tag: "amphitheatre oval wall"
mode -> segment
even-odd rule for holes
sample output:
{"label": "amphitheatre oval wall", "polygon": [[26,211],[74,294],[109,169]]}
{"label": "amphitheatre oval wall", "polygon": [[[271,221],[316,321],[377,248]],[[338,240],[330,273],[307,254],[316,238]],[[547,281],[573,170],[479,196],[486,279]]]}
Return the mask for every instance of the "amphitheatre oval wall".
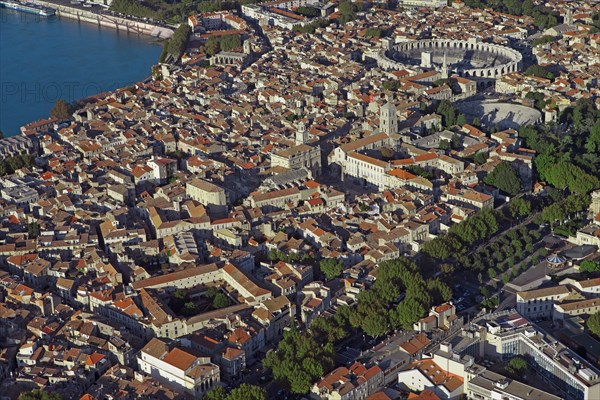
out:
{"label": "amphitheatre oval wall", "polygon": [[487,79],[495,79],[504,75],[517,71],[521,68],[522,56],[518,51],[505,46],[489,43],[461,40],[430,39],[432,40],[424,40],[410,41],[391,44],[379,53],[378,65],[383,68],[396,70],[419,67],[421,60],[421,53],[430,52],[433,64],[441,65],[445,56],[449,69],[460,76]]}

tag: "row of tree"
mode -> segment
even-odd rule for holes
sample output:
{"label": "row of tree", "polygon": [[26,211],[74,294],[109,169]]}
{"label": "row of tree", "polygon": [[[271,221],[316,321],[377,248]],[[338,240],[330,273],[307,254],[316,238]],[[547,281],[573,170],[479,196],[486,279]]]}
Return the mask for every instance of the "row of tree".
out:
{"label": "row of tree", "polygon": [[159,59],[159,62],[165,62],[169,55],[173,58],[174,61],[178,61],[184,52],[186,48],[189,37],[192,32],[191,27],[187,24],[181,24],[175,31],[172,37],[167,40],[164,44],[162,52]]}
{"label": "row of tree", "polygon": [[379,337],[397,329],[412,329],[414,323],[420,319],[431,306],[450,300],[452,293],[451,289],[444,283],[437,279],[425,280],[415,262],[404,257],[393,260],[381,262],[377,270],[377,278],[374,284],[370,289],[362,291],[358,296],[357,306],[349,316],[350,325],[355,328],[359,328],[366,334],[372,337]]}
{"label": "row of tree", "polygon": [[579,193],[569,195],[565,198],[546,207],[542,210],[541,217],[542,221],[549,223],[553,225],[558,222],[559,223],[568,218],[570,219],[575,217],[579,213],[583,212],[588,209],[591,199],[587,194]]}
{"label": "row of tree", "polygon": [[[376,338],[384,335],[396,329],[412,329],[414,323],[419,320],[432,305],[439,304],[450,299],[452,295],[451,289],[438,279],[425,280],[414,261],[402,257],[394,260],[381,262],[377,270],[377,278],[373,286],[359,293],[356,307],[343,306],[337,307],[334,317],[316,317],[305,332],[300,332],[294,327],[285,333],[276,350],[269,352],[263,362],[263,366],[272,370],[274,378],[286,384],[292,393],[303,394],[309,391],[313,382],[328,372],[333,366],[336,345],[350,334],[359,335],[361,331],[366,335]],[[340,264],[321,262],[321,269],[326,273],[327,265],[337,268]],[[335,275],[340,270],[336,268]]]}
{"label": "row of tree", "polygon": [[[481,273],[485,273],[487,270],[489,278],[494,278],[499,273],[505,272],[506,268],[514,266],[515,263],[521,260],[527,255],[533,253],[534,249],[533,243],[539,240],[541,236],[539,232],[534,230],[530,230],[525,227],[510,230],[488,245],[479,247],[475,253],[471,255],[465,255],[458,258],[456,264],[465,270]],[[489,268],[496,268],[496,273],[490,274]],[[483,282],[482,276],[478,281]]]}
{"label": "row of tree", "polygon": [[549,8],[544,6],[541,4],[537,4],[532,0],[464,0],[464,3],[468,6],[476,8],[491,8],[496,11],[520,16],[524,15],[532,17],[536,26],[541,29],[546,29],[558,25],[558,14]]}
{"label": "row of tree", "polygon": [[580,99],[575,104],[562,112],[559,119],[560,124],[548,124],[522,127],[519,131],[519,135],[524,139],[527,147],[535,150],[538,154],[533,162],[540,178],[556,188],[561,189],[567,189],[573,193],[588,193],[600,186],[600,111],[596,109],[592,99]]}
{"label": "row of tree", "polygon": [[138,1],[134,0],[113,0],[110,6],[110,10],[119,13],[126,15],[130,15],[135,16],[142,18],[161,19],[161,14],[157,10],[150,7],[143,2]]}
{"label": "row of tree", "polygon": [[203,400],[267,400],[267,393],[265,389],[255,385],[243,384],[238,387],[233,389],[229,393],[221,386],[217,386],[203,396]]}
{"label": "row of tree", "polygon": [[433,240],[427,242],[423,245],[422,252],[432,258],[438,260],[444,260],[464,253],[473,244],[481,240],[487,239],[497,232],[499,228],[500,214],[496,211],[485,208],[474,215],[461,222],[452,226],[447,233],[441,234]]}
{"label": "row of tree", "polygon": [[[283,338],[279,343],[277,349],[269,352],[263,360],[263,366],[271,370],[274,378],[286,384],[292,393],[299,394],[304,394],[309,391],[313,382],[322,376],[334,366],[335,352],[333,341],[337,338],[317,334],[318,329],[312,327],[303,333],[293,327],[288,331],[284,332]],[[317,320],[324,321],[324,317],[319,317],[313,322],[313,326]]]}
{"label": "row of tree", "polygon": [[31,168],[34,164],[34,157],[30,155],[24,154],[15,156],[9,157],[0,160],[0,177],[5,175],[9,175],[20,169],[24,167]]}

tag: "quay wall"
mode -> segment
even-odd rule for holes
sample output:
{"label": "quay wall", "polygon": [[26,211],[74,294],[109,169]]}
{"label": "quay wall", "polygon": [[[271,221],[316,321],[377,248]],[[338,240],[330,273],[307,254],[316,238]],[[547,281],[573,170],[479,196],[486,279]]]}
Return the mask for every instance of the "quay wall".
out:
{"label": "quay wall", "polygon": [[61,4],[40,0],[36,0],[35,3],[55,9],[58,16],[84,22],[95,24],[100,26],[112,28],[124,32],[143,35],[147,35],[158,38],[163,39],[171,37],[174,33],[171,28],[140,21],[133,20],[111,15],[94,12]]}

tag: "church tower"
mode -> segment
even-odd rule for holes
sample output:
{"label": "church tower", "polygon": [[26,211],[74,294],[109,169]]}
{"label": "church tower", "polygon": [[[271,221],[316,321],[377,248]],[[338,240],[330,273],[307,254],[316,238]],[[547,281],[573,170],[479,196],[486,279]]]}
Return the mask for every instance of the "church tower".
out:
{"label": "church tower", "polygon": [[564,23],[568,25],[572,25],[573,23],[573,12],[571,8],[568,8],[566,11],[564,18]]}
{"label": "church tower", "polygon": [[441,72],[441,78],[444,79],[448,79],[449,75],[447,61],[447,57],[446,52],[444,52],[443,61]]}
{"label": "church tower", "polygon": [[380,131],[385,133],[389,135],[398,132],[398,123],[397,112],[395,107],[392,103],[388,102],[380,108],[380,122],[379,127]]}
{"label": "church tower", "polygon": [[593,220],[596,216],[600,215],[600,190],[597,190],[591,193],[591,203],[589,209],[590,215]]}
{"label": "church tower", "polygon": [[303,144],[307,143],[309,138],[309,134],[306,128],[306,124],[302,121],[298,122],[296,131],[295,138],[296,145]]}

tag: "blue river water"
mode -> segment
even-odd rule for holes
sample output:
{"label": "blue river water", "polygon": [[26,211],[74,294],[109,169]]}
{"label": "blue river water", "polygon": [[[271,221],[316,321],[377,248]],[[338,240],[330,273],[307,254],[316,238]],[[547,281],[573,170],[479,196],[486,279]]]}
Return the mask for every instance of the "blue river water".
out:
{"label": "blue river water", "polygon": [[150,75],[151,66],[156,62],[162,48],[153,38],[123,33],[110,28],[101,28],[95,25],[57,17],[44,17],[0,8],[0,129],[6,137],[17,134],[21,125],[42,118],[47,118],[56,99],[61,98],[70,102],[99,93],[126,86],[144,79]]}

